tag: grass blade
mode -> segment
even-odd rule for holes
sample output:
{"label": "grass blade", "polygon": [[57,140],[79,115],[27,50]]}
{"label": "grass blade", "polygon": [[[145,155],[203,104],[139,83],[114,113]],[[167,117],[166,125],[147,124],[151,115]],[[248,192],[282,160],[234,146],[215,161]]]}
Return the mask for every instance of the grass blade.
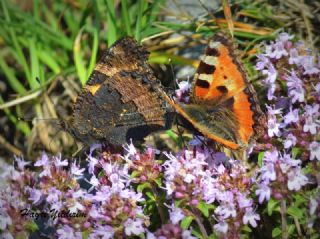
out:
{"label": "grass blade", "polygon": [[81,47],[81,38],[83,30],[84,29],[81,29],[76,38],[74,43],[73,54],[76,68],[79,79],[82,85],[86,85],[85,84],[87,80],[87,74],[84,62],[83,61]]}
{"label": "grass blade", "polygon": [[232,16],[231,10],[229,5],[228,0],[221,0],[222,4],[225,17],[227,21],[229,31],[232,37],[233,37],[234,27]]}
{"label": "grass blade", "polygon": [[24,87],[16,77],[14,73],[14,70],[8,66],[3,57],[0,57],[0,64],[1,70],[4,74],[5,75],[10,86],[13,90],[19,94],[24,94],[26,91],[25,87]]}
{"label": "grass blade", "polygon": [[115,13],[114,0],[105,0],[105,2],[107,9],[107,24],[108,22],[107,36],[108,46],[111,46],[117,39],[117,28],[116,24]]}
{"label": "grass blade", "polygon": [[[27,79],[30,80],[31,76],[30,71],[28,67],[28,64],[24,55],[21,47],[19,43],[18,42],[17,37],[13,29],[9,27],[8,29],[11,40],[13,44],[14,50],[16,51],[19,62],[22,66]],[[2,3],[2,7],[5,18],[6,21],[10,23],[11,21],[7,5],[6,0],[2,0],[1,3]]]}
{"label": "grass blade", "polygon": [[131,27],[131,23],[129,13],[129,9],[128,5],[127,0],[121,0],[121,4],[122,16],[126,30],[126,34],[129,36],[133,36],[133,33]]}

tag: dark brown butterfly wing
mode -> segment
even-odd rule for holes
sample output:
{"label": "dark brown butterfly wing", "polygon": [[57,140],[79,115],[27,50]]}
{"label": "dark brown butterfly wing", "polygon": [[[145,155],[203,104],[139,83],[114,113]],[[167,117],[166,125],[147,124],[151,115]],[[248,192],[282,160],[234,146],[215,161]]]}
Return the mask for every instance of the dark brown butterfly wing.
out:
{"label": "dark brown butterfly wing", "polygon": [[138,45],[136,41],[130,38],[123,38],[115,43],[103,56],[97,64],[86,85],[75,103],[73,116],[70,122],[68,131],[78,139],[86,144],[90,144],[94,142],[107,142],[116,145],[121,145],[131,138],[134,140],[140,140],[153,131],[163,129],[168,125],[168,121],[164,107],[165,103],[157,89],[160,86],[154,76],[152,70],[147,62],[148,52],[142,47]]}

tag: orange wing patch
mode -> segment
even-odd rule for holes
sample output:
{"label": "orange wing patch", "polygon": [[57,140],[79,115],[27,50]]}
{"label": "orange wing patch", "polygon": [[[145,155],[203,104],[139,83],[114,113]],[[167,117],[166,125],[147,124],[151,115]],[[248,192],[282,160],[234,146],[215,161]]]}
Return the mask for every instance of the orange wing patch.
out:
{"label": "orange wing patch", "polygon": [[[233,50],[231,46],[225,45],[221,42],[217,42],[211,41],[201,62],[199,68],[195,77],[194,94],[195,100],[203,101],[204,100],[215,101],[217,103],[230,98],[236,94],[242,91],[246,86],[246,82],[243,75],[238,66],[235,62],[234,56],[229,52]],[[211,74],[204,72],[203,73],[204,65],[206,65],[212,69]],[[215,54],[213,55],[206,55],[208,54]]]}
{"label": "orange wing patch", "polygon": [[242,141],[247,145],[249,141],[254,132],[253,127],[254,123],[253,116],[254,116],[250,106],[251,106],[247,95],[243,92],[239,93],[234,96],[234,100],[233,111],[239,124],[239,127],[238,132]]}
{"label": "orange wing patch", "polygon": [[[191,94],[192,95],[190,104],[198,105],[200,107],[198,113],[194,108],[192,114],[188,110],[188,106],[180,107],[173,105],[176,110],[204,135],[232,149],[237,149],[248,144],[256,133],[257,119],[262,118],[263,114],[257,102],[257,98],[254,90],[248,81],[242,66],[235,56],[233,43],[223,35],[217,33],[210,42],[202,58],[195,75]],[[203,116],[203,112],[207,112],[207,118],[214,120],[207,122],[201,122],[197,120],[196,113]],[[214,117],[221,110],[227,112],[223,117]],[[213,121],[216,119],[222,122]]]}

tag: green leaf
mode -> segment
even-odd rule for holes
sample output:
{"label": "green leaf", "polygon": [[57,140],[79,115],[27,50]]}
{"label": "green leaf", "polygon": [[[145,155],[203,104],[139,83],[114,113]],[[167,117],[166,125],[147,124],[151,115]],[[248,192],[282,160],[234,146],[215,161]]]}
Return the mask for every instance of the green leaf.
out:
{"label": "green leaf", "polygon": [[299,208],[294,206],[290,206],[289,208],[288,206],[287,213],[290,215],[299,219],[301,219],[302,218],[304,214],[302,209]]}
{"label": "green leaf", "polygon": [[200,233],[197,229],[193,229],[192,231],[192,235],[196,236],[196,238],[203,239],[204,238],[202,234],[201,235],[201,231]]}
{"label": "green leaf", "polygon": [[183,229],[187,229],[190,225],[194,219],[192,216],[188,216],[186,217],[181,221],[180,225],[182,228]]}
{"label": "green leaf", "polygon": [[42,49],[37,51],[37,55],[40,61],[42,62],[50,68],[55,74],[59,74],[61,71],[61,69],[59,65],[56,61],[54,57],[49,52]]}
{"label": "green leaf", "polygon": [[243,231],[248,233],[252,232],[252,230],[248,225],[244,225],[242,228]]}
{"label": "green leaf", "polygon": [[267,212],[269,216],[271,216],[276,207],[279,206],[279,202],[271,198],[270,199],[268,202],[267,207]]}
{"label": "green leaf", "polygon": [[[39,87],[39,84],[36,79],[39,77],[40,77],[39,60],[38,56],[37,55],[37,51],[34,37],[29,40],[30,57],[31,65],[31,77],[28,81],[31,89],[35,89]],[[40,79],[44,84],[44,79]]]}
{"label": "green leaf", "polygon": [[92,228],[91,230],[84,230],[82,233],[82,238],[87,239],[91,233],[92,232]]}
{"label": "green leaf", "polygon": [[131,27],[131,23],[129,13],[129,9],[127,0],[121,0],[121,6],[122,16],[124,23],[126,31],[126,34],[129,36],[133,36],[132,30]]}
{"label": "green leaf", "polygon": [[139,42],[140,42],[142,38],[141,36],[142,28],[144,25],[145,21],[144,12],[147,8],[148,6],[148,2],[144,0],[138,0],[138,11],[136,24],[135,35],[135,39]]}
{"label": "green leaf", "polygon": [[25,229],[30,232],[34,232],[38,230],[39,230],[38,225],[33,221],[27,221],[26,226],[25,224]]}
{"label": "green leaf", "polygon": [[117,29],[116,22],[115,11],[114,0],[105,0],[105,2],[107,9],[107,17],[108,29],[107,34],[108,46],[110,47],[117,39]]}
{"label": "green leaf", "polygon": [[160,178],[155,179],[154,181],[158,187],[161,187],[162,183],[162,179]]}
{"label": "green leaf", "polygon": [[8,66],[6,62],[4,61],[3,57],[0,57],[0,67],[2,72],[4,73],[7,80],[7,81],[12,89],[17,93],[22,95],[23,94],[27,91],[26,90],[25,88],[16,77],[15,74],[14,70]]}
{"label": "green leaf", "polygon": [[262,167],[263,165],[263,160],[265,152],[259,152],[258,157],[258,163],[259,167]]}
{"label": "green leaf", "polygon": [[299,194],[294,194],[293,197],[295,200],[294,204],[297,208],[298,207],[302,204],[304,204],[308,202],[308,200],[306,198]]}
{"label": "green leaf", "polygon": [[202,213],[205,217],[208,217],[209,215],[209,209],[208,204],[204,203],[206,202],[201,201],[198,205],[197,207]]}
{"label": "green leaf", "polygon": [[146,183],[139,184],[137,188],[138,193],[139,192],[143,192],[143,190],[147,188],[151,188],[151,187],[150,183],[146,182]]}
{"label": "green leaf", "polygon": [[302,149],[297,147],[293,147],[291,151],[292,152],[292,156],[294,159],[298,157],[297,156],[301,154],[302,150]]}
{"label": "green leaf", "polygon": [[153,193],[149,192],[146,192],[146,196],[154,201],[156,201],[156,199]]}
{"label": "green leaf", "polygon": [[84,29],[81,29],[77,36],[75,40],[73,49],[73,53],[75,64],[79,79],[82,85],[86,85],[85,84],[87,80],[87,74],[85,64],[83,61],[83,57],[81,45],[81,38],[83,30]]}
{"label": "green leaf", "polygon": [[288,224],[288,235],[293,235],[294,231],[295,233],[296,226],[294,224],[290,224],[289,226]]}
{"label": "green leaf", "polygon": [[277,237],[281,235],[281,229],[277,227],[273,229],[272,232],[272,238],[273,238]]}
{"label": "green leaf", "polygon": [[214,233],[210,235],[209,235],[208,239],[217,239],[218,238]]}

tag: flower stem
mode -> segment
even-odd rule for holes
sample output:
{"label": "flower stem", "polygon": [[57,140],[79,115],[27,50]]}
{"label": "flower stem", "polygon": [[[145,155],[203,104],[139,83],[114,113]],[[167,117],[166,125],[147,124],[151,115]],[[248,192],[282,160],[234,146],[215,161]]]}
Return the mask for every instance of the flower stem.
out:
{"label": "flower stem", "polygon": [[202,220],[199,214],[196,210],[192,209],[193,214],[198,225],[202,235],[203,235],[205,239],[208,238],[208,235],[204,226],[202,222]]}
{"label": "flower stem", "polygon": [[282,239],[287,239],[288,237],[288,231],[286,217],[286,203],[285,199],[282,199],[281,202],[281,210],[280,208],[281,217],[282,233]]}
{"label": "flower stem", "polygon": [[164,213],[163,206],[164,205],[159,199],[159,195],[157,191],[155,186],[152,183],[151,188],[153,193],[155,197],[155,200],[157,207],[158,212],[162,223],[164,224],[166,221]]}

